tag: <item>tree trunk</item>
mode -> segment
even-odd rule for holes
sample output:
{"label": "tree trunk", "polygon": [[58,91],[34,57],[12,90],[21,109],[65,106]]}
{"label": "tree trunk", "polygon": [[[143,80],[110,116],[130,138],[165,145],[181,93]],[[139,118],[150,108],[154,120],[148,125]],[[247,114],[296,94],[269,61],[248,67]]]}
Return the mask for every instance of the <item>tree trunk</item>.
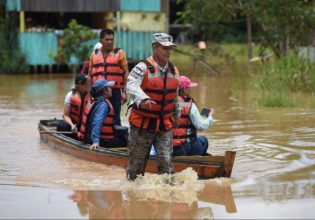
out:
{"label": "tree trunk", "polygon": [[252,70],[250,61],[253,55],[252,50],[252,29],[251,25],[252,21],[251,15],[252,16],[251,12],[249,8],[247,8],[246,20],[247,22],[247,42],[248,60],[247,69],[247,73],[250,74],[252,73]]}
{"label": "tree trunk", "polygon": [[251,24],[252,22],[250,9],[247,9],[247,13],[246,17],[247,23],[247,40],[248,58],[248,62],[252,57],[252,28]]}

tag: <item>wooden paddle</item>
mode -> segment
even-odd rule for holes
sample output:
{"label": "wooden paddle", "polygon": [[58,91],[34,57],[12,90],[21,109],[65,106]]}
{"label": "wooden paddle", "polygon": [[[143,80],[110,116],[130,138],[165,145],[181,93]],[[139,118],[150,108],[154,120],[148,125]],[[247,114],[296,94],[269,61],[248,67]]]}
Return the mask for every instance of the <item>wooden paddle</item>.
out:
{"label": "wooden paddle", "polygon": [[53,133],[60,134],[74,134],[74,132],[68,131],[40,131],[40,133],[50,133],[55,134]]}

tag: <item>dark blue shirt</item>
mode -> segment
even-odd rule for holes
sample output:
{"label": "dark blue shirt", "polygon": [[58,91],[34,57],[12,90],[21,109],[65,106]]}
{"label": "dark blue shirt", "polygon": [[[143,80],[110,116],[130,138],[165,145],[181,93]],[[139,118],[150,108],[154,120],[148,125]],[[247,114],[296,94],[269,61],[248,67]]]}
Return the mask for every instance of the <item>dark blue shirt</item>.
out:
{"label": "dark blue shirt", "polygon": [[91,113],[90,117],[90,121],[91,135],[92,143],[98,143],[99,145],[100,140],[101,128],[103,124],[104,120],[108,115],[109,111],[109,106],[106,102],[104,98],[105,97],[96,97],[95,100],[95,105]]}

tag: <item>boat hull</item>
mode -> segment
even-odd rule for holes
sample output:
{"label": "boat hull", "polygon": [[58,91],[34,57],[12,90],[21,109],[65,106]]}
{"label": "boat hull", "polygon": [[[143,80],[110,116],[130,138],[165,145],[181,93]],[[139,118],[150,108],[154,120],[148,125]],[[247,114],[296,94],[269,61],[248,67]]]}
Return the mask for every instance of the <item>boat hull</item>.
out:
{"label": "boat hull", "polygon": [[[45,143],[54,148],[79,158],[112,166],[119,166],[125,168],[127,167],[128,157],[126,150],[121,150],[105,148],[100,147],[93,151],[89,149],[89,145],[83,143],[77,140],[75,140],[55,130],[59,120],[54,119],[52,120],[41,120],[38,127],[41,139]],[[195,156],[173,157],[173,165],[175,172],[179,172],[189,167],[190,167],[197,173],[199,178],[205,179],[219,177],[230,177],[232,172],[236,152],[232,151],[226,151],[224,156]],[[150,156],[146,168],[146,172],[157,173],[157,156]]]}

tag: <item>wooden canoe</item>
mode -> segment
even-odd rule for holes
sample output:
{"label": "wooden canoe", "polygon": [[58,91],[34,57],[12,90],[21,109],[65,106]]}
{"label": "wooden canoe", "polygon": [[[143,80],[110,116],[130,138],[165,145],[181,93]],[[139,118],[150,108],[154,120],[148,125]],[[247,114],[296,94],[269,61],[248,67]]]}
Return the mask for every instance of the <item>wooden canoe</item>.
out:
{"label": "wooden canoe", "polygon": [[[41,139],[49,145],[57,149],[74,156],[80,158],[91,161],[102,163],[108,165],[120,166],[125,168],[127,166],[128,156],[125,148],[98,148],[93,151],[89,149],[90,146],[67,136],[64,133],[56,131],[56,126],[60,120],[56,119],[50,120],[40,120],[38,127]],[[220,177],[230,177],[231,175],[236,153],[235,151],[226,151],[224,156],[181,156],[173,158],[173,165],[175,172],[179,172],[189,167],[193,168],[195,172],[197,172],[199,178],[206,179]],[[146,172],[157,173],[157,156],[150,156],[146,168]]]}

